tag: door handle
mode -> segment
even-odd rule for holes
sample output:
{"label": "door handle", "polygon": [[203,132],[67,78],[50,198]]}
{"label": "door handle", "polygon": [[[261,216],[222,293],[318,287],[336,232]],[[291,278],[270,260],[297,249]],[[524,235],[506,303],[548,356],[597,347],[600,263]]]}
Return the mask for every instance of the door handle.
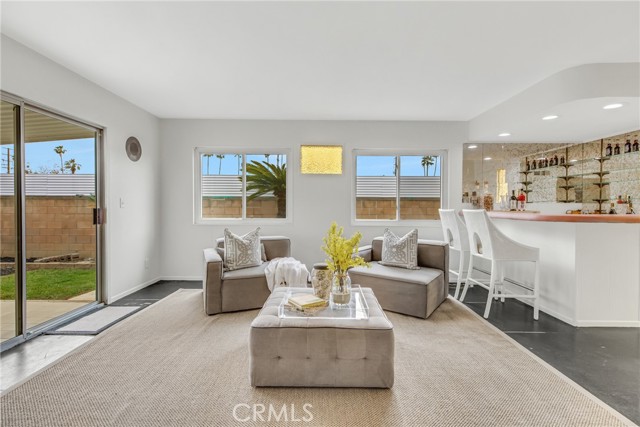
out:
{"label": "door handle", "polygon": [[93,211],[93,224],[96,225],[101,225],[105,223],[105,210],[101,208],[94,208]]}

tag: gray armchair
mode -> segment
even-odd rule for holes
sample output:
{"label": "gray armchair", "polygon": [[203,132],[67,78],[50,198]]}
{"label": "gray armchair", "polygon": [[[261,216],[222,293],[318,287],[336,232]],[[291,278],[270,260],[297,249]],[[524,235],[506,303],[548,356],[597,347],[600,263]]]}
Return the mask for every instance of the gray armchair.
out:
{"label": "gray armchair", "polygon": [[253,267],[230,271],[225,271],[223,267],[222,251],[216,248],[224,248],[224,238],[217,239],[215,248],[204,249],[204,272],[203,285],[204,307],[206,314],[211,315],[223,312],[228,312],[261,308],[270,294],[264,272],[269,260],[278,257],[290,257],[290,239],[282,236],[265,236],[260,239],[264,245],[267,262],[263,262],[260,266]]}
{"label": "gray armchair", "polygon": [[359,255],[371,264],[371,268],[357,267],[349,271],[352,283],[371,288],[383,309],[426,319],[448,296],[449,255],[449,248],[446,243],[437,241],[418,240],[418,264],[421,268],[417,270],[410,270],[402,268],[382,265],[377,262],[381,260],[382,250],[382,237],[373,239],[372,244],[359,249]]}

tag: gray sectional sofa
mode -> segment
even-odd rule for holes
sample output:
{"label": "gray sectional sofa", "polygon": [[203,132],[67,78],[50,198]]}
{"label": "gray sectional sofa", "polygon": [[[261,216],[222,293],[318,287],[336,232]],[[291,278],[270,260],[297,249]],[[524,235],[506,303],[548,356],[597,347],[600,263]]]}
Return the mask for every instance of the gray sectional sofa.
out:
{"label": "gray sectional sofa", "polygon": [[382,251],[382,237],[373,239],[372,244],[359,249],[359,255],[371,264],[371,268],[359,267],[354,268],[348,271],[353,283],[372,289],[383,309],[426,319],[448,296],[449,255],[449,247],[445,242],[422,240],[418,240],[418,264],[421,268],[417,270],[412,270],[396,267],[385,266],[378,263],[381,259]]}
{"label": "gray sectional sofa", "polygon": [[215,248],[204,249],[204,274],[203,284],[204,306],[205,312],[209,315],[220,313],[261,308],[270,295],[264,271],[270,260],[277,257],[289,257],[291,252],[291,244],[289,238],[281,236],[265,236],[260,239],[265,249],[266,261],[259,266],[230,271],[224,271],[221,252],[217,248],[224,248],[224,238],[217,239]]}

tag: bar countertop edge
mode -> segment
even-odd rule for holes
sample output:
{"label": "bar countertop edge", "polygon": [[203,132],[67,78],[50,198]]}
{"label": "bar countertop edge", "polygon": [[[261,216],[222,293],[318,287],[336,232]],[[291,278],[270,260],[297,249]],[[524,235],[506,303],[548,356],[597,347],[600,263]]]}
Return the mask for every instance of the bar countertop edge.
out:
{"label": "bar countertop edge", "polygon": [[498,219],[503,219],[527,221],[552,222],[609,223],[631,223],[640,224],[640,215],[636,214],[617,215],[599,214],[546,214],[527,212],[493,211],[489,211],[488,214],[491,218]]}

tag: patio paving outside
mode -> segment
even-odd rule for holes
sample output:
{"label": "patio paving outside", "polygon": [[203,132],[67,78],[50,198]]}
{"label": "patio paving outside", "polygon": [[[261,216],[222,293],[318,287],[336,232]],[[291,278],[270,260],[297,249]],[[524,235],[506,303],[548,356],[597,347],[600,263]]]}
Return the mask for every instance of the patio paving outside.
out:
{"label": "patio paving outside", "polygon": [[[31,300],[27,301],[27,327],[30,328],[81,307],[90,302],[95,301],[95,291],[94,291],[73,298],[69,300],[60,301],[54,300]],[[0,300],[0,342],[15,337],[15,300]]]}

